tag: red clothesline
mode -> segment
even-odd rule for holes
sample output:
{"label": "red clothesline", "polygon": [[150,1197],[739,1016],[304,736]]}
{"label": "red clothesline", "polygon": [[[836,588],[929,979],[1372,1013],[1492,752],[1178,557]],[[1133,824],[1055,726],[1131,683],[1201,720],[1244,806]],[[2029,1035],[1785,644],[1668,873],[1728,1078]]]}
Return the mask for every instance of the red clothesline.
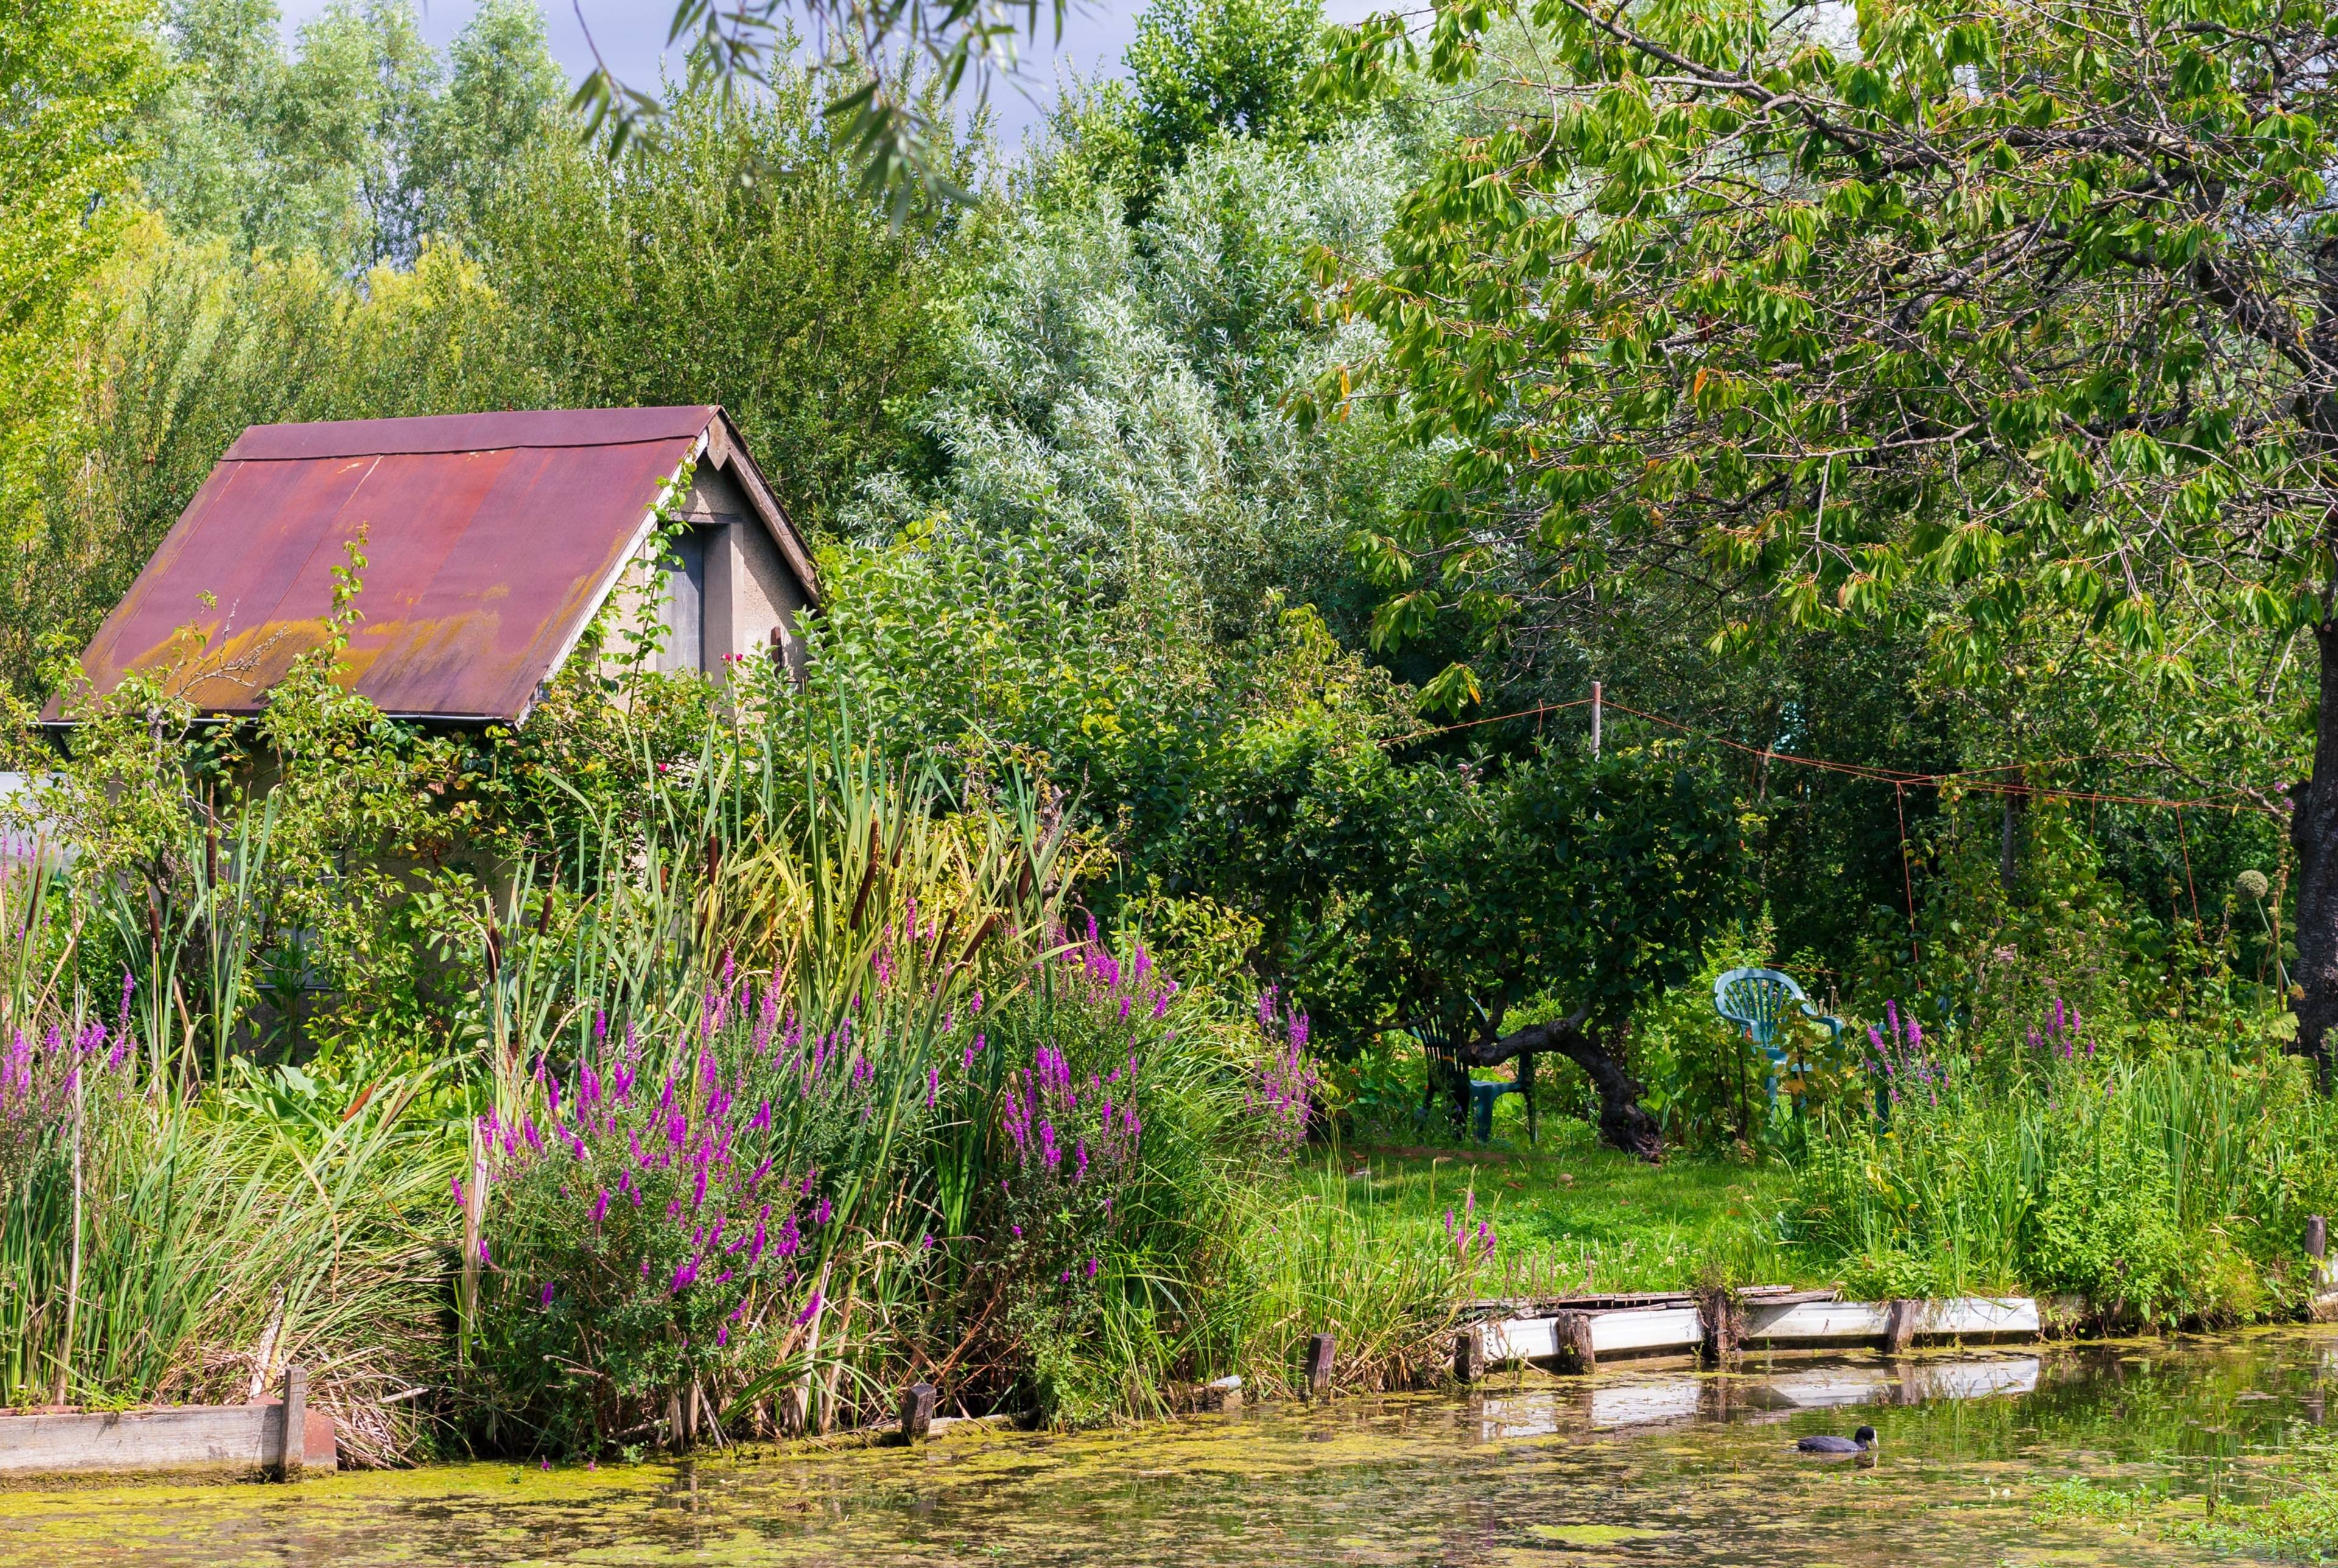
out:
{"label": "red clothesline", "polygon": [[[1990,779],[1984,776],[2029,767],[2041,769],[2099,760],[2111,752],[2057,758],[2037,762],[2012,762],[1947,772],[1923,773],[1808,757],[1742,742],[1603,697],[1600,705],[1767,761],[1783,762],[1891,785],[1903,791],[1906,788],[1957,786],[1979,791],[2032,798],[2183,809],[2271,810],[2238,789],[2213,796],[2185,799],[2078,790]],[[1593,704],[1594,699],[1584,698],[1462,721],[1404,738],[1399,744],[1507,720],[1538,717]]]}

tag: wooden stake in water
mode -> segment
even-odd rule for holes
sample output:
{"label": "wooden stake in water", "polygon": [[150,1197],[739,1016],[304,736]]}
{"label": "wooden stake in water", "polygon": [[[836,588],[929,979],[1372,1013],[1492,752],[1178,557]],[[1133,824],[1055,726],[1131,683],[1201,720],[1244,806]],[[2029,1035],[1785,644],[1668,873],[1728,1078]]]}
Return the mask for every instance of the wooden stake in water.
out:
{"label": "wooden stake in water", "polygon": [[903,1442],[912,1444],[924,1440],[929,1436],[937,1401],[937,1391],[931,1384],[920,1381],[908,1386],[903,1391],[900,1403],[900,1425]]}
{"label": "wooden stake in water", "polygon": [[1307,1395],[1310,1399],[1321,1399],[1330,1394],[1336,1348],[1335,1337],[1328,1332],[1311,1336],[1305,1363]]}
{"label": "wooden stake in water", "polygon": [[1471,1383],[1482,1378],[1485,1369],[1485,1339],[1483,1327],[1472,1325],[1462,1329],[1456,1337],[1454,1357],[1454,1374],[1457,1379],[1465,1383]]}
{"label": "wooden stake in water", "polygon": [[305,1367],[296,1362],[287,1367],[281,1411],[282,1420],[278,1470],[280,1480],[293,1483],[300,1478],[305,1461],[306,1401],[308,1377]]}

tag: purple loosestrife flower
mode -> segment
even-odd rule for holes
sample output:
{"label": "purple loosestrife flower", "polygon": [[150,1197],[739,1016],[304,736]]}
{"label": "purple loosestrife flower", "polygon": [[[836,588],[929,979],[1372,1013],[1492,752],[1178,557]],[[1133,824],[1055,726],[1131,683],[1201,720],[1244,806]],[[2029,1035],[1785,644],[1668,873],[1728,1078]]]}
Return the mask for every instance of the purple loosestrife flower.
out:
{"label": "purple loosestrife flower", "polygon": [[464,1206],[465,1197],[463,1186],[460,1176],[452,1176],[450,1181],[454,1203],[459,1209]]}
{"label": "purple loosestrife flower", "polygon": [[554,1295],[554,1284],[548,1280],[542,1285],[539,1298],[539,1308],[548,1308],[552,1302]]}
{"label": "purple loosestrife flower", "polygon": [[604,1222],[610,1202],[610,1192],[604,1187],[599,1191],[592,1210],[592,1223],[597,1228]]}
{"label": "purple loosestrife flower", "polygon": [[833,1211],[831,1203],[829,1198],[823,1195],[816,1205],[813,1215],[813,1223],[817,1226],[824,1226],[829,1223]]}
{"label": "purple loosestrife flower", "polygon": [[809,1325],[818,1314],[822,1303],[822,1295],[816,1289],[810,1295],[805,1306],[796,1319],[797,1326]]}
{"label": "purple loosestrife flower", "polygon": [[1097,1259],[1092,1256],[1087,1259],[1085,1271],[1086,1277],[1090,1279],[1095,1279],[1100,1271],[1100,1264]]}

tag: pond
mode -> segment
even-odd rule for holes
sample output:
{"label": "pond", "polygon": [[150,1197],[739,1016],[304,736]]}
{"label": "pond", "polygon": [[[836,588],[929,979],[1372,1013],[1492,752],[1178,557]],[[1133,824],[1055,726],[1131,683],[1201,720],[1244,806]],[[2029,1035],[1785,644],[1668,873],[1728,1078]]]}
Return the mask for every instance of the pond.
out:
{"label": "pond", "polygon": [[[2175,1563],[2214,1560],[2212,1547],[2172,1541],[2166,1525],[2262,1496],[2286,1453],[2313,1442],[2338,1379],[2338,1331],[2286,1328],[2226,1337],[1931,1357],[1891,1367],[1873,1357],[1753,1359],[1735,1376],[1615,1369],[1588,1381],[1497,1375],[1481,1393],[1346,1397],[1321,1409],[1278,1406],[1101,1434],[956,1436],[924,1446],[552,1470],[481,1464],[325,1477],[295,1487],[121,1484],[20,1487],[0,1493],[0,1563],[372,1565],[399,1563],[1019,1564],[1472,1564],[1563,1568],[1582,1564]],[[2052,1504],[2075,1476],[2143,1495],[2151,1524],[2068,1517]],[[1796,1436],[1865,1424],[1882,1435],[1872,1464],[1817,1462],[1793,1452]]]}

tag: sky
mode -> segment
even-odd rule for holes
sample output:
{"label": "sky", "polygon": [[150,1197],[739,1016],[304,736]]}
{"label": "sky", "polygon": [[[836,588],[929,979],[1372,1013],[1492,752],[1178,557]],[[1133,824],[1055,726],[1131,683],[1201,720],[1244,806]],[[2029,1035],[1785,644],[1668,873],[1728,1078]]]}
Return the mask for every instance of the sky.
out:
{"label": "sky", "polygon": [[[1043,118],[1060,81],[1072,74],[1086,79],[1119,73],[1120,55],[1133,38],[1142,0],[1073,0],[1059,46],[1043,20],[1041,40],[1027,41],[1027,61],[1018,81],[998,84],[993,97],[1001,144],[1011,149]],[[654,87],[673,10],[673,0],[540,0],[553,55],[575,80],[592,69],[594,47],[627,85]],[[415,0],[428,40],[442,49],[459,31],[474,11],[476,0]],[[330,0],[280,0],[287,35],[326,7]],[[1335,21],[1352,21],[1386,5],[1388,0],[1327,0],[1326,12]]]}

